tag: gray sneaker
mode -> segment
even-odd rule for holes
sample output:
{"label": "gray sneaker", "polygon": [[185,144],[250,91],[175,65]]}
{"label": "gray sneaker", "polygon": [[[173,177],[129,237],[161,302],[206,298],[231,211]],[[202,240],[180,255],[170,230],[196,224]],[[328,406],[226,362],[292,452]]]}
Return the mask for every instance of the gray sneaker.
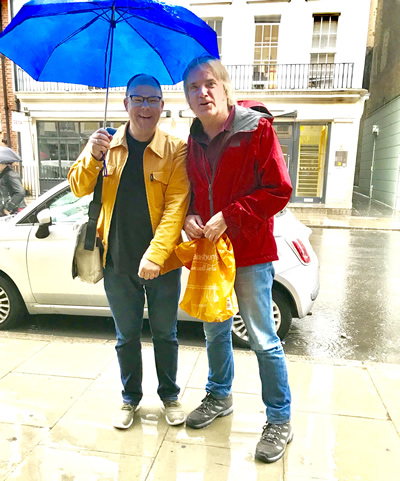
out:
{"label": "gray sneaker", "polygon": [[186,421],[186,425],[194,429],[204,428],[213,422],[213,420],[219,417],[227,416],[233,412],[233,405],[231,393],[228,397],[221,399],[217,399],[213,397],[211,393],[207,393],[206,397],[202,401],[201,405],[189,414]]}
{"label": "gray sneaker", "polygon": [[164,413],[166,421],[170,425],[179,425],[185,423],[186,416],[184,411],[181,405],[178,401],[163,401],[162,409]]}
{"label": "gray sneaker", "polygon": [[139,405],[133,405],[124,403],[120,409],[114,413],[112,421],[114,427],[120,429],[128,429],[132,425],[134,417],[134,413],[139,409]]}
{"label": "gray sneaker", "polygon": [[272,463],[280,459],[284,455],[287,445],[293,440],[293,432],[290,423],[280,424],[275,424],[267,423],[263,428],[263,432],[260,440],[257,445],[255,455],[256,459],[266,463]]}

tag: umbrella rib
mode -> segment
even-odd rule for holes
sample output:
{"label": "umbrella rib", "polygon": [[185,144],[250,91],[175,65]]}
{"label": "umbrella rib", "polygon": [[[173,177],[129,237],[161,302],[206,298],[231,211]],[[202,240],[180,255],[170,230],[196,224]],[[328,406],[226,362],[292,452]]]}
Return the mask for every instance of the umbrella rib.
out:
{"label": "umbrella rib", "polygon": [[61,41],[55,46],[53,50],[54,50],[60,46],[65,43],[78,34],[89,27],[101,17],[101,15],[98,15],[97,17],[91,20],[84,25],[79,28],[75,31],[73,32]]}
{"label": "umbrella rib", "polygon": [[174,83],[174,80],[168,67],[166,64],[158,51],[154,49],[154,48],[148,40],[134,27],[128,22],[127,23],[130,27],[133,30],[151,47],[154,52],[156,52],[164,66],[172,82],[173,81]]}
{"label": "umbrella rib", "polygon": [[50,58],[51,56],[54,51],[63,44],[65,43],[72,38],[82,31],[87,28],[99,19],[101,15],[98,15],[97,17],[93,19],[86,23],[86,24],[70,34],[69,36],[65,38],[56,45],[54,47],[52,50],[51,54],[49,54],[47,59],[42,68],[41,71],[42,73]]}
{"label": "umbrella rib", "polygon": [[[173,31],[183,35],[185,35],[193,39],[197,42],[199,41],[192,35],[188,33],[184,30],[177,29],[167,25],[158,23],[157,22],[135,14],[131,13],[127,10],[124,15],[120,12],[125,10],[121,7],[120,7],[115,10],[119,13],[122,20],[118,20],[117,22],[130,20],[128,19],[131,18],[137,18],[147,23]],[[130,26],[129,22],[127,22]]]}

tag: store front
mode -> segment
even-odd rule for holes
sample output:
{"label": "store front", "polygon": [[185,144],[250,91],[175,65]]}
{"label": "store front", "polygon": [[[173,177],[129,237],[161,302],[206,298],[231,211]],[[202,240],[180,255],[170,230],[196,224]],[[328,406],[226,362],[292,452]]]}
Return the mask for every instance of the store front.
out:
{"label": "store front", "polygon": [[[67,178],[68,171],[70,167],[76,160],[86,144],[90,135],[96,130],[102,126],[102,122],[94,121],[86,121],[82,122],[74,121],[37,121],[38,142],[39,164],[39,176],[40,192],[43,193]],[[109,122],[106,126],[117,128],[125,122]]]}

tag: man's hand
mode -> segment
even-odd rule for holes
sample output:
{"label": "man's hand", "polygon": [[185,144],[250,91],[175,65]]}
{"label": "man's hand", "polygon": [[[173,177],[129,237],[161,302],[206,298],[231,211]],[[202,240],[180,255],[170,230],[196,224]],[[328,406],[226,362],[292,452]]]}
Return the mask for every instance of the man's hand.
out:
{"label": "man's hand", "polygon": [[138,271],[138,276],[146,280],[150,280],[154,279],[158,277],[160,273],[160,269],[161,269],[159,265],[143,257],[140,262],[139,268]]}
{"label": "man's hand", "polygon": [[218,212],[208,221],[204,227],[204,236],[212,242],[216,243],[221,235],[224,233],[227,228],[227,225],[224,219],[222,212]]}
{"label": "man's hand", "polygon": [[8,216],[8,215],[12,215],[11,214],[8,210],[4,208],[3,210],[4,214]]}
{"label": "man's hand", "polygon": [[194,239],[203,237],[203,233],[204,225],[202,220],[199,215],[188,215],[185,220],[183,228],[189,240],[190,241]]}
{"label": "man's hand", "polygon": [[102,160],[102,153],[105,155],[108,151],[110,147],[110,143],[112,139],[112,135],[111,135],[104,129],[99,129],[93,133],[89,138],[88,144],[90,151],[91,155],[97,160]]}

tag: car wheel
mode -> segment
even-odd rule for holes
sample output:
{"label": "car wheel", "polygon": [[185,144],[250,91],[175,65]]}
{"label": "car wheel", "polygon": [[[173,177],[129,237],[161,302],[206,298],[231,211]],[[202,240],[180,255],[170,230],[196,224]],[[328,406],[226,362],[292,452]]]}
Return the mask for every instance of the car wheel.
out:
{"label": "car wheel", "polygon": [[[275,322],[275,326],[277,333],[281,340],[286,336],[291,326],[292,320],[292,316],[289,304],[284,295],[279,291],[274,288],[272,292],[273,302],[273,314]],[[233,343],[238,347],[250,347],[247,331],[243,320],[239,313],[233,318],[232,335]]]}
{"label": "car wheel", "polygon": [[0,330],[9,329],[16,326],[22,319],[25,313],[25,307],[20,295],[13,283],[0,275]]}

